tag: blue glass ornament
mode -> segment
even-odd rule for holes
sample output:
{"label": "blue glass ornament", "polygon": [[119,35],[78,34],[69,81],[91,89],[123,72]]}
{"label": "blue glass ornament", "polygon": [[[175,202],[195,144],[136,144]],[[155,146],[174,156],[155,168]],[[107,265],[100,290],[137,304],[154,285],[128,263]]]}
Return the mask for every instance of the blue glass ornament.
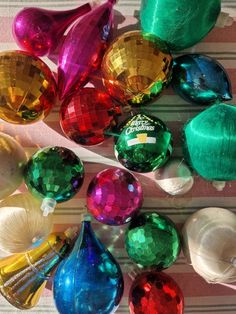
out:
{"label": "blue glass ornament", "polygon": [[60,314],[107,314],[114,313],[118,306],[122,296],[124,288],[123,276],[119,265],[110,253],[97,238],[92,229],[89,221],[82,222],[82,229],[71,254],[59,265],[54,278],[54,287],[53,289],[56,306]]}
{"label": "blue glass ornament", "polygon": [[183,98],[189,102],[192,102],[202,104],[208,104],[216,102],[217,100],[222,101],[232,100],[231,83],[226,71],[221,64],[211,57],[199,54],[189,54],[178,57],[174,60],[173,75],[172,84],[175,91]]}

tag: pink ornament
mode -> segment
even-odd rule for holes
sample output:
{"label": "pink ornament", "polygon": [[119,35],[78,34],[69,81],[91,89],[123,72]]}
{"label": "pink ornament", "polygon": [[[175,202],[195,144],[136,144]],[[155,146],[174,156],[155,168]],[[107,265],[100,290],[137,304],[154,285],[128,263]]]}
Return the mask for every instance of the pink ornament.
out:
{"label": "pink ornament", "polygon": [[129,222],[143,204],[143,195],[141,186],[139,182],[132,174],[125,170],[117,168],[109,168],[97,174],[91,182],[88,188],[87,195],[87,205],[88,209],[97,220],[105,224],[112,225],[121,225]]}
{"label": "pink ornament", "polygon": [[97,7],[75,24],[68,34],[62,46],[59,54],[58,75],[59,96],[62,100],[73,94],[85,84],[91,72],[99,67],[102,59],[113,22],[113,6],[116,1],[114,0],[108,0],[107,2]]}
{"label": "pink ornament", "polygon": [[20,11],[15,18],[13,24],[13,34],[17,43],[19,47],[37,56],[42,56],[51,54],[55,49],[58,45],[62,39],[63,35],[68,27],[77,19],[91,10],[91,5],[88,3],[75,9],[66,11],[54,11],[37,8],[26,8]]}

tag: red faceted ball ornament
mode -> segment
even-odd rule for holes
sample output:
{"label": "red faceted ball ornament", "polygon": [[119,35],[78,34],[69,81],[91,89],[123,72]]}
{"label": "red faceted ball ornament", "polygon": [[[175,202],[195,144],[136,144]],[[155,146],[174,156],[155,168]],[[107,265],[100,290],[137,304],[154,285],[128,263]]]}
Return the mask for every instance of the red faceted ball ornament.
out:
{"label": "red faceted ball ornament", "polygon": [[120,111],[119,107],[115,106],[110,96],[94,88],[83,88],[80,92],[68,100],[64,101],[61,107],[60,114],[60,119],[61,127],[66,136],[73,141],[79,144],[88,146],[102,143],[108,136],[109,132],[116,123],[116,118]]}
{"label": "red faceted ball ornament", "polygon": [[131,314],[184,314],[184,298],[181,290],[174,280],[171,277],[164,273],[155,271],[151,271],[142,273],[136,277],[131,287],[129,295],[129,305]]}
{"label": "red faceted ball ornament", "polygon": [[95,218],[102,223],[110,225],[121,225],[129,222],[143,204],[143,195],[141,186],[139,182],[132,174],[125,170],[117,168],[109,168],[98,173],[90,183],[87,193],[87,205],[88,209]]}

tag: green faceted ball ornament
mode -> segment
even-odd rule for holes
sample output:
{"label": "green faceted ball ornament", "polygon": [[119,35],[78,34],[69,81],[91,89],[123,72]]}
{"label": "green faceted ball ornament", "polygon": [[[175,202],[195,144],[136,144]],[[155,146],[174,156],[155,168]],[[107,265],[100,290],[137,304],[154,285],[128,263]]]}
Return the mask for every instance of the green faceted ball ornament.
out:
{"label": "green faceted ball ornament", "polygon": [[83,164],[77,155],[69,149],[62,147],[47,147],[36,152],[29,160],[25,168],[24,175],[25,183],[32,194],[36,196],[44,199],[41,207],[45,216],[49,213],[53,211],[57,203],[68,201],[70,199],[77,193],[82,185],[84,178],[84,169]]}
{"label": "green faceted ball ornament", "polygon": [[128,255],[134,262],[143,267],[149,267],[154,266],[160,270],[170,267],[176,260],[180,252],[180,240],[178,232],[174,223],[167,217],[154,212],[147,212],[139,215],[131,221],[131,223],[126,233],[125,241],[125,245]]}
{"label": "green faceted ball ornament", "polygon": [[115,139],[115,147],[114,145],[115,154],[119,162],[125,167],[130,170],[142,173],[152,172],[161,167],[167,162],[171,155],[172,151],[172,135],[164,123],[159,118],[141,113],[139,113],[128,119],[121,124],[118,129],[118,135]]}
{"label": "green faceted ball ornament", "polygon": [[169,47],[172,51],[178,51],[192,46],[198,43],[208,34],[215,25],[221,10],[221,0],[146,0],[142,0],[140,15],[141,24],[142,30],[146,33],[154,34],[155,35],[167,43]]}
{"label": "green faceted ball ornament", "polygon": [[183,131],[183,151],[186,162],[202,177],[208,180],[225,181],[236,180],[236,164],[235,160],[236,154],[236,108],[235,106],[222,103],[219,103],[212,106],[199,114],[186,124]]}

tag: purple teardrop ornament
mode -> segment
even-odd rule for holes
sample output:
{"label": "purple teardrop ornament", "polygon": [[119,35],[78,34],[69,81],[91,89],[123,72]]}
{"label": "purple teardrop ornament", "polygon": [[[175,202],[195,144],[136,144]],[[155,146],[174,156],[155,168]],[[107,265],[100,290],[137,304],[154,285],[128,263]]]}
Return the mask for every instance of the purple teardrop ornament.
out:
{"label": "purple teardrop ornament", "polygon": [[17,43],[20,48],[29,52],[37,56],[43,56],[51,54],[56,48],[62,39],[63,35],[68,27],[81,16],[91,11],[91,7],[89,3],[88,3],[75,9],[64,11],[54,11],[38,8],[26,8],[20,11],[16,16],[13,23],[13,34],[15,39]]}
{"label": "purple teardrop ornament", "polygon": [[114,0],[110,0],[105,3],[97,7],[77,22],[69,32],[62,46],[59,54],[58,75],[59,99],[64,99],[69,96],[71,96],[81,87],[86,84],[88,77],[92,71],[97,69],[100,65],[107,43],[111,29],[113,25],[113,7],[116,1]]}

